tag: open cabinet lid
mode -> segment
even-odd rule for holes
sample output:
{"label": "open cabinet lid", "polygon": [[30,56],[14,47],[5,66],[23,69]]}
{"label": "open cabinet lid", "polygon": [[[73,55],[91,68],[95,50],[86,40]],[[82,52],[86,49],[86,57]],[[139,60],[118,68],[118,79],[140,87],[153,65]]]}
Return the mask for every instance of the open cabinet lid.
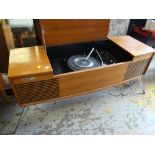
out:
{"label": "open cabinet lid", "polygon": [[39,39],[39,42],[43,44],[48,47],[51,46],[61,45],[68,44],[84,42],[101,40],[107,38],[108,31],[109,27],[109,19],[50,19],[41,19],[39,20],[34,20],[34,22],[36,33],[37,39]]}

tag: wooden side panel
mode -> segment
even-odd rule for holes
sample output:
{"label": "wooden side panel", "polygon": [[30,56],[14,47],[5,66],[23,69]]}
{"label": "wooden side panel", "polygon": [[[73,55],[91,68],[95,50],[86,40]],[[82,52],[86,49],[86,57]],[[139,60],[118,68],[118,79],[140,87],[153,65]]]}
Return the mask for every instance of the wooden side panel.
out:
{"label": "wooden side panel", "polygon": [[60,97],[66,96],[70,96],[76,94],[84,93],[88,91],[96,90],[102,88],[113,85],[114,84],[122,82],[124,78],[128,65],[127,61],[126,63],[120,64],[115,65],[104,68],[99,68],[91,70],[73,73],[74,74],[69,74],[63,75],[59,77],[60,91]]}
{"label": "wooden side panel", "polygon": [[44,45],[43,42],[42,38],[43,40],[42,32],[39,20],[37,19],[35,19],[33,20],[34,24],[35,33],[36,35],[37,45]]}
{"label": "wooden side panel", "polygon": [[[94,41],[104,39],[108,36],[107,35],[109,27],[109,20],[107,19],[103,20],[95,19],[51,19],[53,20],[41,19],[43,20],[39,20],[39,25],[36,21],[37,24],[34,24],[40,26],[41,30],[43,27],[44,31],[44,35],[45,41],[46,46],[50,46],[67,44],[74,43],[83,42]],[[38,37],[40,32],[39,33],[38,29],[37,28]]]}
{"label": "wooden side panel", "polygon": [[8,50],[9,51],[11,49],[15,48],[13,37],[12,30],[11,32],[11,27],[9,25],[5,25],[4,27],[3,25],[3,29],[6,42]]}
{"label": "wooden side panel", "polygon": [[10,26],[6,25],[0,25],[0,71],[6,73],[8,72],[8,68],[9,56],[9,49],[14,48],[14,43],[12,34]]}

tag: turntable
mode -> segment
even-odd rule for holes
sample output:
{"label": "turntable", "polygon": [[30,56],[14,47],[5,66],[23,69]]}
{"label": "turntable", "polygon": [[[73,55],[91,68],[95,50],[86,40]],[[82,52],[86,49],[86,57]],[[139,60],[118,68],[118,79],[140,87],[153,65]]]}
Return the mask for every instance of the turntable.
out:
{"label": "turntable", "polygon": [[17,100],[20,106],[28,106],[32,104],[36,104],[60,99],[106,88],[112,86],[135,79],[140,79],[145,73],[149,65],[154,54],[154,49],[129,36],[109,37],[108,39],[107,36],[109,25],[109,20],[96,20],[93,19],[89,20],[34,20],[37,39],[40,45],[32,47],[13,49],[10,50],[9,68],[9,72],[8,74],[10,82]]}

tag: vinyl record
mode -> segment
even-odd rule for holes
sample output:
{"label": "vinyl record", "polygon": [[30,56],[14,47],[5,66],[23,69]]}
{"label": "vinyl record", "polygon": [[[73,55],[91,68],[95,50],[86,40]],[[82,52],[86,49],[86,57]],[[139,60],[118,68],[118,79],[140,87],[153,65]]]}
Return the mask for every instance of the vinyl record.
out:
{"label": "vinyl record", "polygon": [[87,69],[100,66],[100,62],[95,58],[90,56],[87,60],[87,57],[83,55],[76,55],[71,57],[70,57],[67,62],[69,68],[73,70],[78,70]]}

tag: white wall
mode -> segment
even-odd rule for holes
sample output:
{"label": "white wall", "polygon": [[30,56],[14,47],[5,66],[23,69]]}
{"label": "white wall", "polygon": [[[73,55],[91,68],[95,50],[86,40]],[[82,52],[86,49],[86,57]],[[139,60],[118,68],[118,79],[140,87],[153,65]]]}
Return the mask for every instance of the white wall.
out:
{"label": "white wall", "polygon": [[109,31],[108,36],[117,36],[126,35],[127,33],[128,28],[130,19],[111,19],[110,22]]}

